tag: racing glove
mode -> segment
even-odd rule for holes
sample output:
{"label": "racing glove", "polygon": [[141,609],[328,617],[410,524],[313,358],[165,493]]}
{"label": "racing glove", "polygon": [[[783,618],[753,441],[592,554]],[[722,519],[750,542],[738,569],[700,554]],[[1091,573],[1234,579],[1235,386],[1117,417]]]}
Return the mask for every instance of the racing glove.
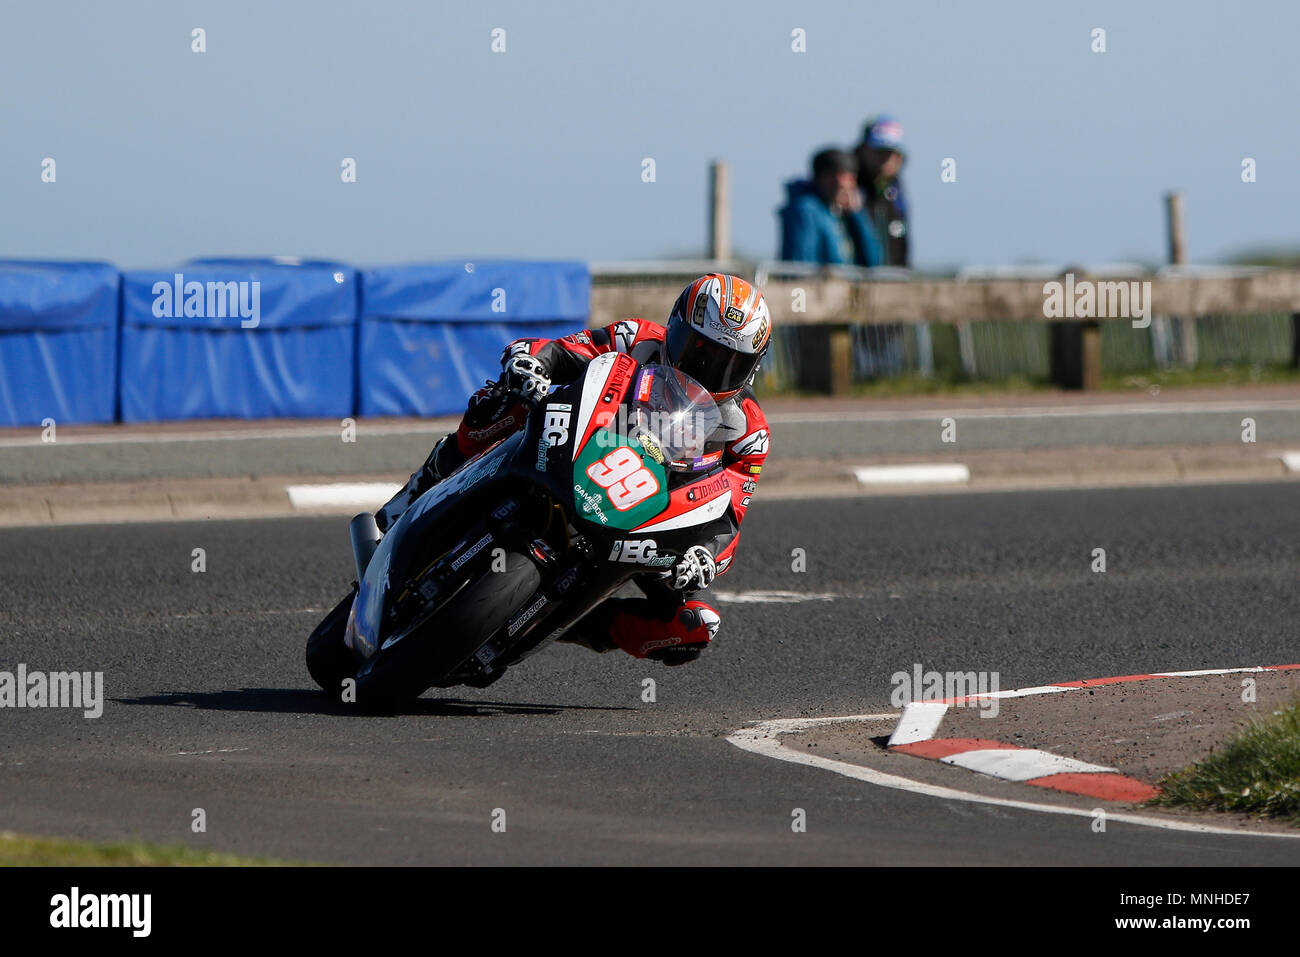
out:
{"label": "racing glove", "polygon": [[544,364],[525,352],[503,356],[503,370],[497,382],[490,381],[470,398],[464,421],[465,426],[472,430],[479,430],[495,424],[520,402],[533,406],[546,396],[551,384]]}
{"label": "racing glove", "polygon": [[544,399],[551,386],[551,380],[543,363],[528,353],[519,353],[507,358],[501,380],[510,393],[526,403],[535,405]]}
{"label": "racing glove", "polygon": [[668,582],[673,589],[680,591],[692,591],[707,588],[716,576],[716,565],[713,555],[706,546],[696,545],[687,549],[678,562],[668,573]]}

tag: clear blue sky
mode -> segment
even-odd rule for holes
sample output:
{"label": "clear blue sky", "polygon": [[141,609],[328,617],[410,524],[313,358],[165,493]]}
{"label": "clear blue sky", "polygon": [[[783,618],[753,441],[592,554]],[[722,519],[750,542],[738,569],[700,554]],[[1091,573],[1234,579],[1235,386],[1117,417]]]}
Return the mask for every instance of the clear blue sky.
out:
{"label": "clear blue sky", "polygon": [[[856,139],[863,117],[882,110],[898,115],[905,127],[917,265],[1163,259],[1162,191],[1186,191],[1189,259],[1205,263],[1253,246],[1300,246],[1299,3],[1203,2],[681,2],[157,2],[5,3],[0,15],[0,257],[97,257],[128,267],[164,266],[194,255],[291,254],[339,258],[359,264],[483,256],[617,260],[703,252],[707,163],[719,157],[732,164],[735,245],[741,254],[773,256],[783,181],[802,172],[814,147]],[[357,159],[358,183],[340,183],[341,158]],[[957,159],[957,183],[940,183],[942,158]],[[1258,161],[1258,182],[1241,183],[1242,157]],[[207,30],[207,53],[189,51],[193,27]],[[1107,30],[1107,53],[1090,52],[1092,28]],[[506,54],[489,51],[494,27],[506,29]],[[656,159],[657,183],[641,182],[643,157]],[[41,160],[57,162],[57,183],[40,182]],[[807,53],[790,51],[794,28],[806,30]]]}

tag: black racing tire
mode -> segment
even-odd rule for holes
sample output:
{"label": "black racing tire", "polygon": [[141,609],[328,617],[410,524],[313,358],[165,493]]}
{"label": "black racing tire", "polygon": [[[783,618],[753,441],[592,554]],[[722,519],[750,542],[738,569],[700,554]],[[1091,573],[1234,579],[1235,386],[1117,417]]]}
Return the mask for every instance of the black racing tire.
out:
{"label": "black racing tire", "polygon": [[349,614],[356,590],[347,595],[321,622],[309,637],[306,647],[306,662],[308,671],[314,681],[326,692],[337,697],[341,695],[343,681],[355,676],[359,663],[356,655],[343,641]]}
{"label": "black racing tire", "polygon": [[504,571],[487,571],[467,586],[419,633],[409,635],[382,655],[372,668],[357,677],[356,703],[366,713],[389,713],[405,701],[413,699],[457,669],[507,622],[537,590],[541,582],[541,572],[528,557],[518,553],[506,553]]}

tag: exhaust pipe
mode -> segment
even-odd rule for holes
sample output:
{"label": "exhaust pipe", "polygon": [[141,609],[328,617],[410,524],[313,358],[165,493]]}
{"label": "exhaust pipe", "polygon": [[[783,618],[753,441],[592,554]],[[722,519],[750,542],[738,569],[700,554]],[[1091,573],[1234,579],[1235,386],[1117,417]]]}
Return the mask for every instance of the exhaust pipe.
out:
{"label": "exhaust pipe", "polygon": [[351,520],[349,529],[358,585],[363,581],[365,572],[382,538],[372,513],[364,512],[357,515]]}

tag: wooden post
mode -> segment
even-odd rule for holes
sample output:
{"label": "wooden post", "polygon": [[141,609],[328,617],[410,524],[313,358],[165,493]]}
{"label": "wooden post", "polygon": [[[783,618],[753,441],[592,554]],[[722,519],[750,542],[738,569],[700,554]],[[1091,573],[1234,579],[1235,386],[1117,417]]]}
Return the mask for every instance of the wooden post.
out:
{"label": "wooden post", "polygon": [[1082,338],[1081,349],[1082,355],[1081,388],[1087,391],[1095,391],[1101,387],[1101,327],[1098,321],[1084,321],[1082,325],[1081,334]]}
{"label": "wooden post", "polygon": [[853,357],[852,336],[850,327],[843,325],[836,325],[829,328],[830,340],[830,390],[832,395],[845,396],[850,394],[853,380]]}
{"label": "wooden post", "polygon": [[709,256],[716,261],[726,261],[731,258],[730,235],[729,174],[728,165],[721,161],[715,161],[711,164],[710,177],[710,191]]}
{"label": "wooden post", "polygon": [[796,341],[799,357],[799,379],[796,384],[801,390],[841,396],[850,394],[853,380],[853,357],[851,329],[848,325],[800,325]]}
{"label": "wooden post", "polygon": [[1167,216],[1168,244],[1168,257],[1171,264],[1185,264],[1183,201],[1182,193],[1170,192],[1165,195]]}
{"label": "wooden post", "polygon": [[[1048,322],[1050,378],[1053,384],[1062,388],[1076,390],[1097,390],[1101,384],[1101,324],[1095,319],[1053,320]],[[1089,276],[1081,270],[1075,274],[1075,282],[1090,280]]]}
{"label": "wooden post", "polygon": [[[1167,216],[1169,262],[1174,265],[1185,264],[1184,213],[1182,193],[1170,192],[1165,195]],[[1196,366],[1198,359],[1198,348],[1195,318],[1174,319],[1176,345],[1179,363],[1185,367],[1192,368]]]}
{"label": "wooden post", "polygon": [[1050,376],[1051,382],[1058,387],[1073,390],[1095,388],[1099,384],[1100,346],[1099,326],[1095,320],[1052,320],[1048,322]]}

